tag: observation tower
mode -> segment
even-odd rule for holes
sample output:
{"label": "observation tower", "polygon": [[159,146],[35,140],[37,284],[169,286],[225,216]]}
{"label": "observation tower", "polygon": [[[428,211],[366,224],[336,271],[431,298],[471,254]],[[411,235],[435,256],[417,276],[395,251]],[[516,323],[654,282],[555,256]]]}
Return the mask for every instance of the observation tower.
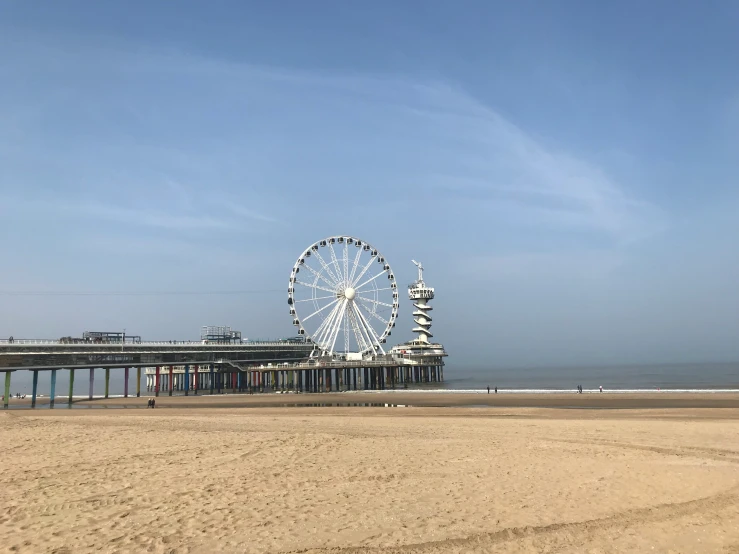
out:
{"label": "observation tower", "polygon": [[409,286],[409,297],[414,303],[415,310],[412,314],[414,317],[414,321],[417,326],[411,330],[418,335],[414,342],[423,343],[428,344],[428,339],[434,336],[430,332],[431,323],[432,319],[428,312],[433,308],[427,303],[434,298],[434,289],[427,286],[423,280],[423,265],[419,262],[412,260],[418,269],[418,279]]}
{"label": "observation tower", "polygon": [[423,278],[424,265],[412,259],[418,270],[418,279],[408,286],[409,299],[413,302],[414,309],[413,314],[415,326],[411,331],[417,335],[413,340],[394,346],[391,350],[390,354],[404,362],[417,367],[421,382],[430,382],[443,381],[444,358],[447,354],[442,344],[429,341],[433,336],[430,330],[432,323],[432,317],[428,314],[433,308],[428,304],[435,296],[434,288],[427,285]]}

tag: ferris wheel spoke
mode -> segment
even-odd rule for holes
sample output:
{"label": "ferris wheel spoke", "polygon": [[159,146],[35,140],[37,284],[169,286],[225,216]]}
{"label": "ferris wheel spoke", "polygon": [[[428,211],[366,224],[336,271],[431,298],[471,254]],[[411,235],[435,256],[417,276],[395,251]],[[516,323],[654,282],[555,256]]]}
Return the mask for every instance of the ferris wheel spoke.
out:
{"label": "ferris wheel spoke", "polygon": [[369,269],[376,258],[373,255],[363,268],[359,275],[352,281],[352,287],[356,289],[357,288],[355,285],[365,274]]}
{"label": "ferris wheel spoke", "polygon": [[360,318],[359,309],[356,305],[354,309],[356,313],[356,317],[360,331],[366,340],[367,349],[374,351],[373,346],[375,343],[375,339],[373,339],[373,334],[365,327]]}
{"label": "ferris wheel spoke", "polygon": [[364,316],[361,309],[361,305],[355,305],[355,310],[360,322],[367,333],[373,340],[374,343],[379,343],[379,337],[372,326]]}
{"label": "ferris wheel spoke", "polygon": [[340,280],[336,276],[332,271],[329,266],[323,258],[317,248],[314,252],[314,256],[318,259],[320,264],[329,277],[332,279],[338,284]]}
{"label": "ferris wheel spoke", "polygon": [[356,307],[352,305],[349,312],[350,318],[352,325],[353,331],[359,347],[362,352],[366,351],[371,349],[371,341],[368,341],[368,337],[364,333],[358,322],[357,314],[355,313]]}
{"label": "ferris wheel spoke", "polygon": [[348,280],[350,284],[354,282],[354,278],[363,249],[360,247],[358,247],[356,256],[355,256],[352,268],[351,273]]}
{"label": "ferris wheel spoke", "polygon": [[344,311],[344,302],[340,302],[337,306],[336,310],[334,313],[334,317],[326,328],[326,351],[332,353],[334,350],[334,343],[336,340],[337,331],[341,323],[341,319]]}
{"label": "ferris wheel spoke", "polygon": [[305,269],[311,272],[317,279],[315,280],[320,279],[326,283],[329,287],[333,287],[335,290],[339,283],[330,281],[323,275],[308,265],[304,265]]}
{"label": "ferris wheel spoke", "polygon": [[347,303],[347,313],[344,319],[344,324],[343,328],[344,334],[344,352],[347,353],[349,352],[350,344],[349,334],[350,314],[349,309],[350,305]]}
{"label": "ferris wheel spoke", "polygon": [[373,293],[376,292],[388,290],[392,290],[392,287],[385,287],[381,288],[374,288],[361,291],[359,291],[363,294]]}
{"label": "ferris wheel spoke", "polygon": [[341,326],[341,324],[345,317],[346,313],[346,304],[349,300],[344,300],[342,307],[337,315],[337,319],[334,328],[333,337],[331,341],[331,352],[334,352],[336,340],[338,336]]}
{"label": "ferris wheel spoke", "polygon": [[390,325],[390,322],[379,315],[377,313],[375,310],[370,310],[366,305],[362,304],[360,304],[365,310],[369,315],[375,318],[387,326]]}
{"label": "ferris wheel spoke", "polygon": [[319,297],[314,297],[306,299],[304,299],[294,300],[295,303],[302,302],[310,302],[314,301],[321,300],[336,298],[336,294],[332,294],[334,295]]}
{"label": "ferris wheel spoke", "polygon": [[336,303],[341,299],[337,298],[334,301],[327,304],[321,308],[315,311],[311,314],[301,320],[304,322],[321,312]]}
{"label": "ferris wheel spoke", "polygon": [[342,303],[338,303],[332,311],[329,318],[323,322],[326,324],[322,331],[320,335],[320,343],[322,347],[325,351],[328,351],[328,346],[329,346],[334,324],[339,315],[340,311],[341,311]]}
{"label": "ferris wheel spoke", "polygon": [[348,243],[345,239],[344,245],[343,260],[343,270],[344,282],[347,286],[349,282],[349,271],[348,262],[349,264],[348,255]]}
{"label": "ferris wheel spoke", "polygon": [[294,284],[299,284],[309,288],[317,289],[334,294],[336,293],[336,291],[320,285],[307,283],[300,281],[296,280]]}
{"label": "ferris wheel spoke", "polygon": [[356,297],[360,299],[363,301],[370,302],[375,305],[375,306],[380,305],[392,308],[394,306],[391,304],[387,303],[368,298],[363,297],[361,296]]}
{"label": "ferris wheel spoke", "polygon": [[339,283],[343,284],[342,273],[341,265],[340,265],[334,249],[333,244],[329,242],[328,244],[331,256],[332,264],[336,267],[337,273],[339,276]]}
{"label": "ferris wheel spoke", "polygon": [[326,318],[322,322],[314,333],[317,339],[317,343],[323,347],[324,347],[328,332],[335,317],[341,305],[337,303]]}
{"label": "ferris wheel spoke", "polygon": [[374,339],[373,345],[374,343],[384,354],[384,350],[381,345],[379,336],[375,332],[373,328],[365,318],[362,313],[358,308],[357,313],[361,322],[369,333]]}
{"label": "ferris wheel spoke", "polygon": [[356,291],[360,291],[362,287],[373,281],[384,274],[388,272],[385,268],[384,270],[373,277],[369,279],[360,285],[354,287]]}

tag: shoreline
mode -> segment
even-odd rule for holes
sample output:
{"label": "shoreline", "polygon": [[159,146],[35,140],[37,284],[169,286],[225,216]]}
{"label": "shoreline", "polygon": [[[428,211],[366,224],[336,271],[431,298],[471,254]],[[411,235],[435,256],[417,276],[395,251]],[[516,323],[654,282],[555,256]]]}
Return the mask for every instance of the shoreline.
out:
{"label": "shoreline", "polygon": [[[173,408],[190,409],[213,408],[359,408],[363,407],[444,408],[553,408],[573,410],[630,410],[695,408],[702,409],[739,409],[739,391],[686,392],[662,391],[591,393],[578,394],[574,392],[530,393],[505,392],[501,393],[444,391],[443,395],[437,391],[410,390],[318,393],[280,393],[195,395],[123,397],[96,398],[92,400],[77,397],[72,404],[72,410],[83,408],[146,408],[149,399],[155,398],[157,408],[168,409]],[[30,409],[30,397],[22,400],[12,398],[9,409]],[[70,409],[65,397],[57,397],[54,410],[66,411]],[[38,397],[36,406],[37,410],[49,411],[49,397]]]}

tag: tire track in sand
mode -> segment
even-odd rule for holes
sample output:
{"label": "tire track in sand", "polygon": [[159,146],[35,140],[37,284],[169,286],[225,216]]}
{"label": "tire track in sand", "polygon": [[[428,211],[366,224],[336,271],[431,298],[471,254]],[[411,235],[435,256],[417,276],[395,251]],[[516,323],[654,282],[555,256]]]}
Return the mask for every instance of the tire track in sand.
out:
{"label": "tire track in sand", "polygon": [[537,526],[512,527],[493,532],[473,534],[467,537],[408,544],[397,546],[368,547],[360,546],[293,550],[287,554],[366,554],[375,553],[422,554],[468,552],[479,550],[490,551],[491,547],[523,539],[527,539],[549,534],[560,533],[565,534],[563,546],[573,546],[582,544],[583,535],[593,535],[634,526],[667,521],[701,512],[716,512],[733,507],[739,502],[739,485],[730,490],[707,497],[679,503],[668,503],[649,507],[623,511],[607,517],[576,522],[566,522]]}

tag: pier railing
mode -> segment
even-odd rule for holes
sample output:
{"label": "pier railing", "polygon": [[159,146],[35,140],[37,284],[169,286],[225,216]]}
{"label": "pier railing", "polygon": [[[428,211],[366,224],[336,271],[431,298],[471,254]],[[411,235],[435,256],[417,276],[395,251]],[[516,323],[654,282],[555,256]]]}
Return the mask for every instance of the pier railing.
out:
{"label": "pier railing", "polygon": [[265,346],[281,346],[290,347],[310,345],[312,343],[306,343],[282,341],[246,341],[238,343],[226,343],[195,341],[144,341],[136,343],[96,342],[70,341],[35,339],[0,339],[0,345],[5,345],[12,346],[19,345],[24,346],[29,345],[48,346],[71,347],[75,346],[92,347],[123,348],[137,349],[142,347],[151,346],[208,347],[220,347],[236,349],[252,346],[258,347]]}

